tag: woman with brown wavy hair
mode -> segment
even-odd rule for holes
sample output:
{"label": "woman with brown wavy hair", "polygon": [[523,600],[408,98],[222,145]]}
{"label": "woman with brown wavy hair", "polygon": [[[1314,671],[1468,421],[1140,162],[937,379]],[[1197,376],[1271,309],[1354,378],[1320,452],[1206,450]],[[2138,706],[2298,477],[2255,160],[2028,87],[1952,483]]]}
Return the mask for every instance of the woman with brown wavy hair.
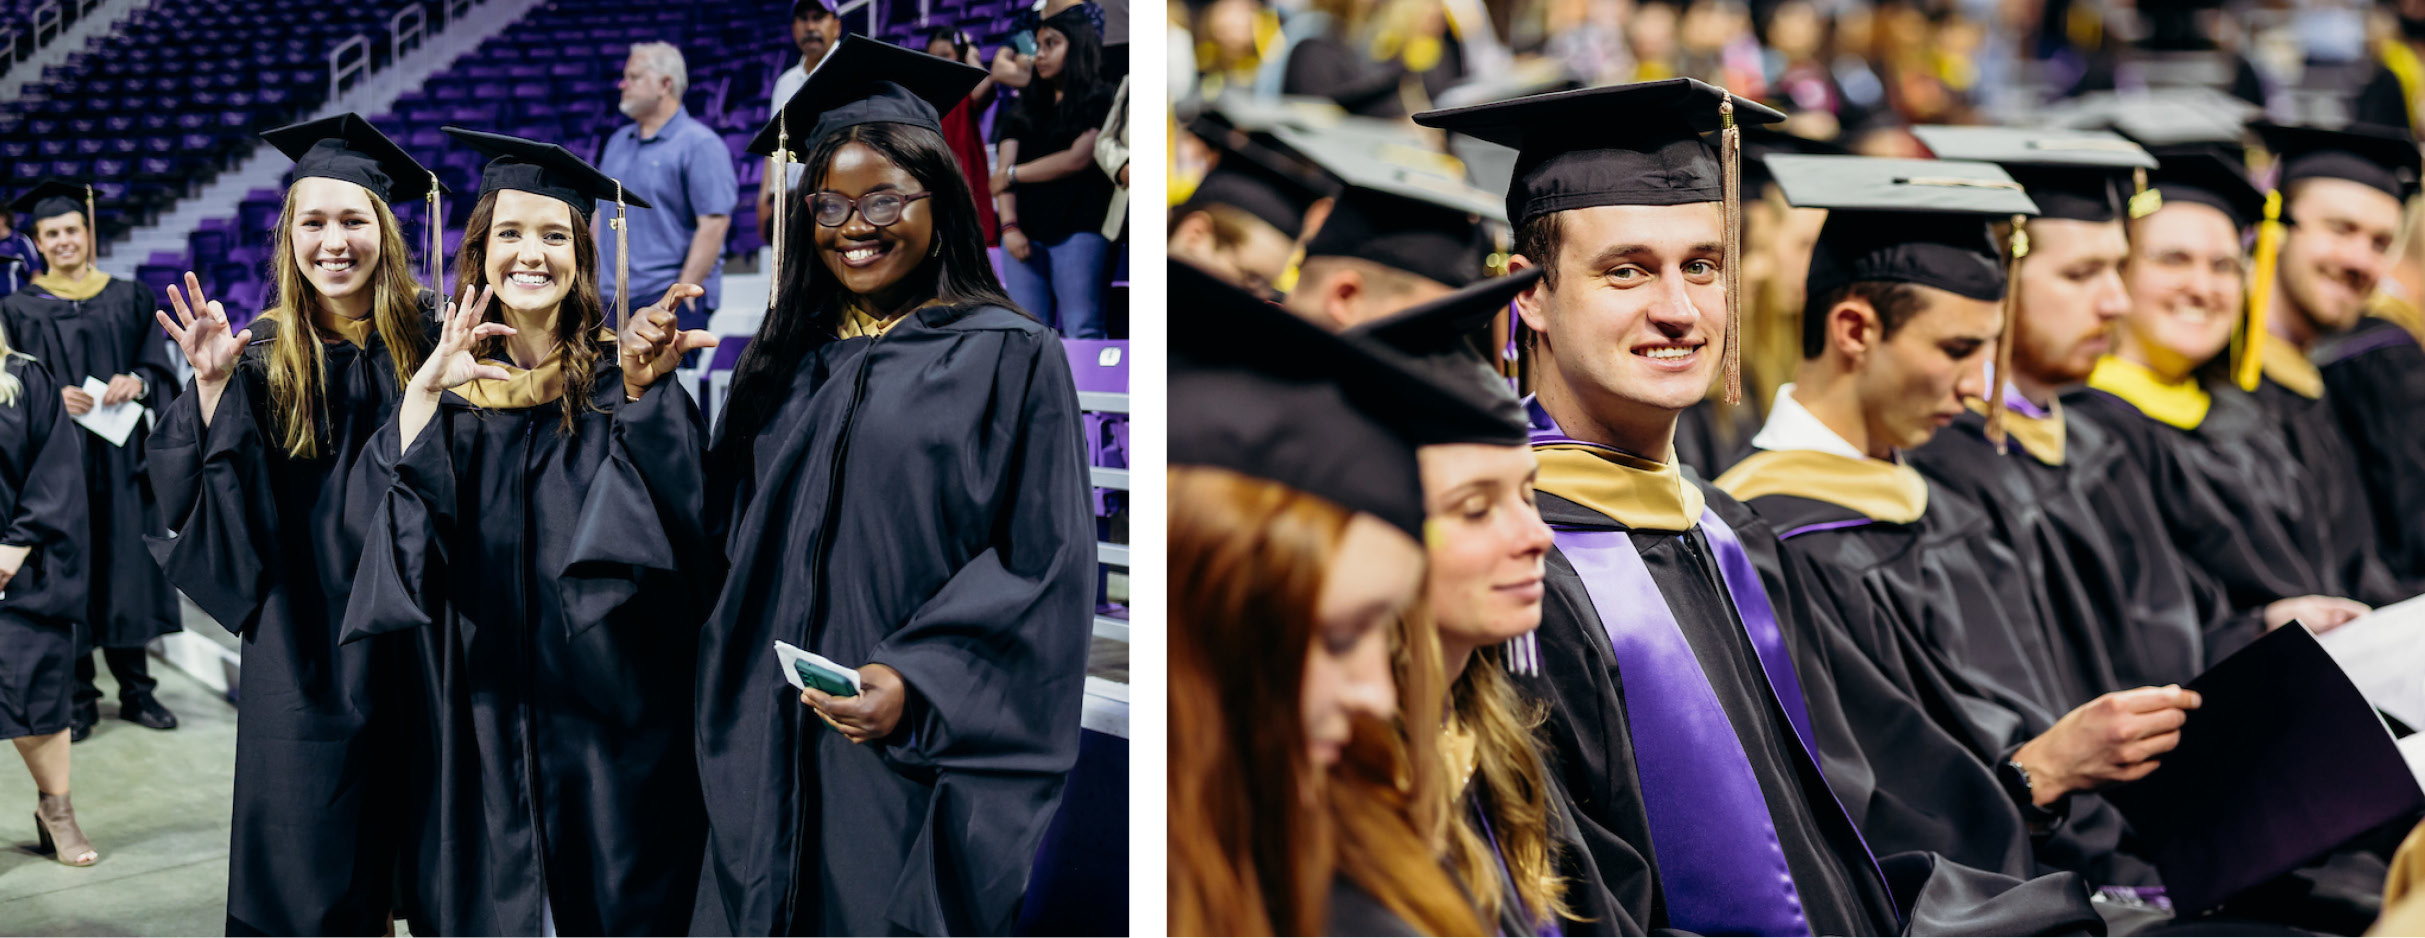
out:
{"label": "woman with brown wavy hair", "polygon": [[703,845],[704,820],[692,747],[692,669],[702,588],[720,556],[702,521],[704,431],[686,393],[660,380],[686,351],[715,344],[703,333],[676,331],[673,304],[703,291],[682,283],[626,323],[620,336],[605,334],[590,213],[648,206],[561,146],[446,127],[495,159],[487,167],[455,271],[466,301],[445,316],[437,343],[355,469],[348,516],[367,531],[343,631],[346,642],[403,632],[429,654],[427,725],[416,727],[418,850],[407,862],[412,930],[434,934],[666,934],[687,931]]}
{"label": "woman with brown wavy hair", "polygon": [[1191,308],[1173,316],[1170,559],[1172,581],[1170,806],[1170,922],[1173,934],[1472,934],[1481,928],[1472,908],[1439,861],[1438,843],[1416,822],[1415,807],[1436,798],[1420,783],[1435,723],[1419,721],[1401,735],[1389,658],[1398,620],[1422,583],[1422,495],[1412,451],[1428,427],[1470,425],[1455,401],[1380,358],[1182,263],[1172,263],[1172,296]]}
{"label": "woman with brown wavy hair", "polygon": [[[1411,752],[1429,751],[1430,758],[1416,758],[1417,820],[1443,844],[1449,865],[1479,911],[1502,935],[1641,934],[1608,894],[1533,736],[1542,716],[1519,698],[1504,671],[1535,666],[1527,637],[1539,625],[1550,532],[1533,503],[1538,464],[1530,449],[1522,405],[1471,344],[1486,339],[1491,319],[1540,275],[1530,271],[1477,284],[1348,333],[1397,352],[1403,364],[1496,419],[1488,425],[1421,447],[1418,456],[1427,520],[1424,598],[1403,617],[1404,638],[1394,657]],[[1439,740],[1427,746],[1415,730],[1435,727]]]}
{"label": "woman with brown wavy hair", "polygon": [[262,136],[298,162],[273,238],[274,301],[249,328],[234,332],[221,304],[206,298],[195,275],[168,291],[177,315],[157,314],[195,371],[190,390],[169,405],[148,449],[149,475],[174,538],[157,551],[169,580],[244,642],[232,822],[226,928],[230,934],[378,933],[388,927],[391,876],[401,832],[395,821],[399,706],[412,703],[388,677],[420,670],[414,647],[392,639],[341,647],[336,639],[361,544],[343,517],[350,471],[428,351],[434,293],[424,292],[390,201],[423,199],[435,184],[430,173],[359,116],[345,114],[266,132]]}

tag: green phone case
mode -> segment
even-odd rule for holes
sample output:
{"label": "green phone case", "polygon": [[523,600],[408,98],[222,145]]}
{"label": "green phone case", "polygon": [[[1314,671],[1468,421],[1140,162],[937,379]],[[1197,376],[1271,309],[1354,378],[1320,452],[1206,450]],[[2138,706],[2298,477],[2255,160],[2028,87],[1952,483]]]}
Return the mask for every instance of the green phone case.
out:
{"label": "green phone case", "polygon": [[852,697],[858,694],[845,675],[822,668],[805,659],[794,661],[796,671],[805,684],[834,697]]}

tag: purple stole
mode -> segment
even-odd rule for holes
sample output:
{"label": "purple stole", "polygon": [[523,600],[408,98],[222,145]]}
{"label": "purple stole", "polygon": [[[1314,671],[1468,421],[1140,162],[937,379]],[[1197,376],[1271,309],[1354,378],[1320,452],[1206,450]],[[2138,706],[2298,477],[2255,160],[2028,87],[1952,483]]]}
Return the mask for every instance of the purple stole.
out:
{"label": "purple stole", "polygon": [[[1757,776],[1676,618],[1625,529],[1553,527],[1554,541],[1580,577],[1616,657],[1659,876],[1668,900],[1669,925],[1701,934],[1806,935],[1812,934]],[[1792,724],[1800,755],[1816,775],[1815,745],[1802,692],[1773,607],[1738,536],[1707,507],[1699,522],[1715,556],[1726,591],[1751,643],[1773,696]],[[1533,444],[1580,443],[1564,436],[1535,403]]]}

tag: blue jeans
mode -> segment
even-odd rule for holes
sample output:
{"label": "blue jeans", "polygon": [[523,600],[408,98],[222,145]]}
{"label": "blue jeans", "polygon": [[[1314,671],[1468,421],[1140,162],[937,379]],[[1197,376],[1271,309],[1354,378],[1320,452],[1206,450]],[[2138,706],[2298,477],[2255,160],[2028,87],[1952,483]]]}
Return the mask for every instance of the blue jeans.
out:
{"label": "blue jeans", "polygon": [[1040,321],[1054,325],[1066,339],[1100,339],[1106,337],[1103,307],[1104,282],[1110,243],[1098,232],[1080,231],[1053,245],[1031,241],[1030,257],[1022,262],[1004,251],[1001,259],[1004,287],[1014,301]]}

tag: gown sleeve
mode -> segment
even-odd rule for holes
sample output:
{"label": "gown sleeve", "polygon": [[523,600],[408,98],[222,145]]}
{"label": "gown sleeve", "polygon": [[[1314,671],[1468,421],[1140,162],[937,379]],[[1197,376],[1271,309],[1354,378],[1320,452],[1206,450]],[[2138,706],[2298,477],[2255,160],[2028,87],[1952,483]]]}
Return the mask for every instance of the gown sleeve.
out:
{"label": "gown sleeve", "polygon": [[[705,521],[704,428],[695,407],[673,381],[658,381],[638,401],[619,404],[610,425],[606,457],[585,493],[567,559],[558,577],[559,597],[574,635],[602,622],[639,593],[646,573],[687,574],[718,552]],[[692,595],[685,607],[703,609],[712,602],[715,578],[683,576],[705,595]]]}
{"label": "gown sleeve", "polygon": [[173,537],[148,537],[153,554],[171,583],[231,632],[241,634],[251,629],[272,588],[269,572],[275,562],[277,516],[266,467],[265,439],[253,404],[260,373],[254,360],[239,362],[207,427],[201,420],[200,395],[191,387],[165,408],[163,420],[147,442],[147,471]]}
{"label": "gown sleeve", "polygon": [[34,597],[21,584],[16,593],[32,603],[11,601],[11,609],[63,618],[80,615],[84,605],[85,561],[83,553],[88,534],[88,507],[81,436],[67,420],[56,382],[39,362],[27,361],[19,374],[21,389],[16,406],[27,408],[27,437],[23,444],[36,448],[0,539],[0,544],[34,548],[16,576],[33,579]]}
{"label": "gown sleeve", "polygon": [[446,536],[454,527],[457,504],[452,438],[453,410],[442,403],[408,451],[401,453],[400,415],[389,417],[364,448],[350,481],[346,510],[348,529],[365,531],[363,547],[341,633],[342,642],[431,625],[427,587],[444,579],[430,577],[430,571],[444,569]]}
{"label": "gown sleeve", "polygon": [[891,753],[900,760],[956,771],[1059,774],[1074,764],[1094,587],[1094,530],[1088,502],[1089,484],[1074,383],[1058,344],[1047,336],[1019,360],[1006,361],[996,383],[1003,400],[1018,400],[1020,436],[1008,449],[1003,503],[991,545],[955,572],[939,591],[871,651],[868,659],[899,671],[913,690]]}
{"label": "gown sleeve", "polygon": [[[2348,438],[2371,505],[2382,558],[2405,592],[2414,592],[2425,575],[2425,435],[2414,432],[2412,407],[2425,399],[2425,350],[2412,341],[2398,341],[2388,347],[2355,356],[2326,369],[2329,393]],[[2397,327],[2378,327],[2388,334],[2400,332]]]}
{"label": "gown sleeve", "polygon": [[147,394],[142,404],[156,410],[165,408],[179,389],[176,379],[176,367],[169,356],[167,335],[157,326],[154,314],[158,307],[158,299],[149,286],[131,281],[133,287],[132,306],[127,310],[130,348],[130,373],[144,382]]}

